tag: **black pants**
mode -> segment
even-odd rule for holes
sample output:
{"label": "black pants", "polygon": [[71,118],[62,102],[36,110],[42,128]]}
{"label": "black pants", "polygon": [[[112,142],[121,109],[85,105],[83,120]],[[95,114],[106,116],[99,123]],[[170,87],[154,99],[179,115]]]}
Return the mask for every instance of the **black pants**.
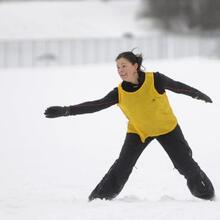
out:
{"label": "black pants", "polygon": [[127,135],[118,159],[114,163],[106,174],[90,195],[89,198],[90,201],[97,198],[110,200],[116,197],[120,193],[129,177],[136,162],[139,157],[148,144],[155,138],[162,146],[169,156],[173,163],[174,167],[178,170],[180,174],[184,175],[187,180],[187,185],[192,194],[197,197],[205,199],[210,199],[214,197],[214,189],[210,180],[193,159],[192,156],[192,152],[187,142],[184,137],[178,124],[175,129],[167,134],[154,137],[147,138],[143,144],[140,138],[137,134],[129,133]]}

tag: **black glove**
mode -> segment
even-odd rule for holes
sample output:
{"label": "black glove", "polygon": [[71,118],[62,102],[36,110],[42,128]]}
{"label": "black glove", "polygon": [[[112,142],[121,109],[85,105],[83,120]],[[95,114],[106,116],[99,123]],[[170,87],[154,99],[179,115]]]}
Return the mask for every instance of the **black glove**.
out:
{"label": "black glove", "polygon": [[44,115],[45,113],[45,117],[50,118],[52,118],[64,116],[69,116],[70,114],[70,107],[63,106],[65,107],[57,106],[54,106],[50,107],[46,109]]}
{"label": "black glove", "polygon": [[202,100],[209,103],[213,103],[212,102],[211,98],[203,93],[197,93],[195,97],[193,98],[200,100]]}

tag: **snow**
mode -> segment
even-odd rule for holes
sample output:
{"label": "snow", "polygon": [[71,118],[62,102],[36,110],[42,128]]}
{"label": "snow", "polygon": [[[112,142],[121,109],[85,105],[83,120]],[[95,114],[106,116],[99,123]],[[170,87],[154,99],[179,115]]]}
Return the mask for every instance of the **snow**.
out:
{"label": "snow", "polygon": [[21,39],[48,39],[67,38],[110,37],[118,37],[128,33],[132,33],[136,35],[146,34],[142,27],[141,23],[137,23],[137,19],[141,4],[140,5],[141,0],[131,1],[112,1],[106,2],[97,0],[95,1],[80,1],[72,2],[68,1],[40,2],[35,1],[33,2],[21,2],[10,4],[4,2],[0,3],[0,39]]}
{"label": "snow", "polygon": [[[213,100],[213,104],[208,104],[183,95],[168,92],[173,109],[178,119],[185,136],[193,151],[195,159],[213,182],[217,195],[215,201],[204,201],[192,196],[187,188],[185,179],[174,169],[167,155],[156,141],[152,142],[140,157],[125,187],[119,196],[113,201],[96,200],[90,203],[87,199],[89,194],[107,171],[117,157],[119,153],[125,137],[127,121],[117,106],[112,107],[96,113],[55,119],[46,119],[43,114],[47,107],[53,105],[71,105],[103,97],[120,82],[114,63],[106,65],[96,65],[26,69],[0,69],[0,98],[1,102],[0,115],[0,219],[7,220],[73,220],[116,220],[120,219],[131,220],[142,220],[146,219],[167,220],[216,220],[220,219],[218,192],[220,188],[219,167],[219,150],[218,141],[220,118],[219,120],[220,105],[218,92],[220,61],[197,58],[191,59],[144,61],[144,65],[148,71],[159,71],[174,79],[190,85],[208,94]],[[120,36],[127,32],[142,33],[140,26],[136,23],[134,11],[138,8],[139,1],[128,1],[125,8],[122,1],[117,2],[84,1],[72,3],[43,2],[0,4],[0,39],[67,38],[102,37]]]}
{"label": "snow", "polygon": [[178,118],[184,134],[193,150],[195,159],[212,180],[217,194],[216,201],[203,201],[192,196],[189,192],[184,178],[174,169],[168,157],[156,141],[152,142],[144,152],[138,161],[125,187],[119,196],[113,201],[96,200],[90,203],[87,201],[87,197],[109,168],[119,154],[126,132],[126,120],[116,105],[96,113],[70,117],[65,117],[54,119],[46,119],[43,114],[44,110],[50,105],[68,105],[101,98],[120,82],[114,63],[107,65],[95,65],[60,68],[16,69],[0,70],[0,98],[1,102],[0,117],[1,124],[0,129],[1,134],[0,145],[0,219],[8,220],[15,219],[29,220],[70,219],[90,220],[109,219],[147,219],[168,220],[177,219],[184,220],[205,219],[216,220],[220,218],[218,193],[220,185],[220,181],[218,173],[219,163],[219,149],[217,140],[219,131],[218,126],[220,122],[218,114],[220,109],[219,96],[217,91],[219,79],[218,71],[220,64],[219,60],[208,60],[196,58],[190,59],[150,61],[145,60],[144,64],[147,70],[159,71],[175,79],[186,83],[197,88],[206,93],[213,99],[213,104],[208,104],[183,95],[168,92],[173,109]]}

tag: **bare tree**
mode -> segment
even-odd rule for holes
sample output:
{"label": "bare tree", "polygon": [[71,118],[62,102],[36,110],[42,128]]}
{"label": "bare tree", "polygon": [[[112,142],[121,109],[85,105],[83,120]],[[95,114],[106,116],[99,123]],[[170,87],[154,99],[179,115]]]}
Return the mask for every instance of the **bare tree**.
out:
{"label": "bare tree", "polygon": [[167,29],[171,29],[176,28],[181,29],[180,24],[189,28],[198,28],[201,30],[214,30],[220,28],[220,0],[146,0],[142,2],[146,5],[146,9],[144,15],[145,16],[154,18],[161,26]]}

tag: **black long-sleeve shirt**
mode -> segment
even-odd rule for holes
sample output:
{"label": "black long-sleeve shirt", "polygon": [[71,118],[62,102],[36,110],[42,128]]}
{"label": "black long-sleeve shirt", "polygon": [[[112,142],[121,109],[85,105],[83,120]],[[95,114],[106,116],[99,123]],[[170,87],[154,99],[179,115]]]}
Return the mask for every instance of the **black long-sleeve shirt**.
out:
{"label": "black long-sleeve shirt", "polygon": [[[207,102],[212,102],[212,100],[206,95],[198,90],[183,83],[174,80],[158,72],[154,72],[154,85],[158,93],[162,94],[166,91],[164,90],[169,90],[173,92],[182,94],[190,96],[193,98],[195,98],[203,100]],[[72,115],[90,113],[96,112],[109,107],[119,102],[118,95],[118,88],[116,87],[111,91],[104,97],[100,99],[86,102],[76,105],[69,106],[69,112]],[[145,78],[145,73],[143,72],[139,72],[138,84],[134,84],[129,82],[123,81],[122,83],[122,87],[125,91],[132,92],[136,91],[141,87],[144,82]]]}

